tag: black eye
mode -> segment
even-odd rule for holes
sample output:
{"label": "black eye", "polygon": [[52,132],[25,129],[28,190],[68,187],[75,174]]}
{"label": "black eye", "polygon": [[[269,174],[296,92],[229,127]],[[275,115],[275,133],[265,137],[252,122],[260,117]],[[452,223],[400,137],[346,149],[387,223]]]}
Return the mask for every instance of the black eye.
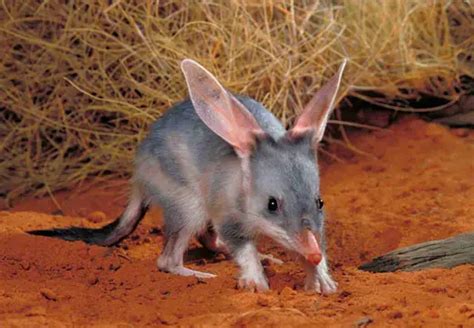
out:
{"label": "black eye", "polygon": [[324,201],[320,198],[318,198],[320,197],[316,198],[316,204],[319,210],[321,210],[322,209],[324,205]]}
{"label": "black eye", "polygon": [[267,204],[268,209],[270,212],[274,212],[278,210],[278,204],[277,200],[273,197],[270,197],[268,201],[268,206]]}

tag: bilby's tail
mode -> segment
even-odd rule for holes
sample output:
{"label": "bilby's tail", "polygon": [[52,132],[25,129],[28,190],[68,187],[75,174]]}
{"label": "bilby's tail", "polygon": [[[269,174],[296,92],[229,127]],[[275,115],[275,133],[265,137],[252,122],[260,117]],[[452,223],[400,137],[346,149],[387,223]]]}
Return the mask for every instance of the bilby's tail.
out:
{"label": "bilby's tail", "polygon": [[40,230],[26,231],[30,234],[58,238],[70,241],[83,241],[90,244],[95,244],[105,246],[110,246],[117,243],[133,232],[141,220],[144,216],[148,209],[148,204],[144,203],[141,198],[136,196],[131,198],[127,207],[121,216],[114,221],[100,228],[89,228],[73,227],[61,229]]}

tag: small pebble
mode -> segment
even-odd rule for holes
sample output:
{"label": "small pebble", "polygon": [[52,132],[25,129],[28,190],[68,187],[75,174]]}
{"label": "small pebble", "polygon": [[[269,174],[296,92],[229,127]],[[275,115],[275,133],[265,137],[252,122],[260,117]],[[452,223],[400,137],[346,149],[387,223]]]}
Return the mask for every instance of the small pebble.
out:
{"label": "small pebble", "polygon": [[30,263],[26,262],[22,262],[21,261],[20,266],[23,270],[27,271],[29,270],[31,266]]}
{"label": "small pebble", "polygon": [[160,314],[159,316],[159,320],[162,324],[169,325],[175,324],[177,321],[175,316],[168,314]]}
{"label": "small pebble", "polygon": [[270,306],[270,300],[268,296],[264,295],[259,295],[257,299],[257,304],[261,306],[266,307]]}
{"label": "small pebble", "polygon": [[87,282],[90,286],[96,285],[99,281],[99,278],[97,276],[91,275],[92,276],[88,277]]}
{"label": "small pebble", "polygon": [[46,288],[44,288],[40,290],[40,294],[46,299],[52,301],[56,301],[58,300],[58,296],[51,290]]}
{"label": "small pebble", "polygon": [[367,316],[363,317],[356,322],[356,327],[366,327],[371,323],[373,323],[373,319],[371,317]]}
{"label": "small pebble", "polygon": [[468,305],[464,304],[461,307],[460,305],[459,311],[460,313],[464,313],[472,311],[472,310]]}
{"label": "small pebble", "polygon": [[112,271],[117,271],[121,266],[121,264],[119,263],[111,263],[109,266],[109,270]]}
{"label": "small pebble", "polygon": [[393,311],[395,312],[391,312],[388,316],[390,317],[388,318],[395,319],[399,319],[403,317],[403,314],[399,311]]}
{"label": "small pebble", "polygon": [[340,298],[345,298],[351,295],[351,292],[347,291],[342,291],[339,295]]}
{"label": "small pebble", "polygon": [[101,211],[95,211],[93,212],[92,212],[87,215],[87,219],[91,222],[95,223],[99,223],[105,221],[107,218],[105,213]]}
{"label": "small pebble", "polygon": [[297,294],[296,291],[288,287],[284,287],[280,293],[280,297],[281,296],[285,298],[289,298],[293,297]]}

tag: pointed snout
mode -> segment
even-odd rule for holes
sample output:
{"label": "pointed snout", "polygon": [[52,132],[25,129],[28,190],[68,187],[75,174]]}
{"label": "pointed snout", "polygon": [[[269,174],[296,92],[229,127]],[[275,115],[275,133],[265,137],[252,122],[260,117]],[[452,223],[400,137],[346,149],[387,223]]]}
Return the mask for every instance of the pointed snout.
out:
{"label": "pointed snout", "polygon": [[299,252],[308,262],[314,265],[318,265],[322,259],[322,254],[319,243],[315,235],[311,230],[307,229],[303,229],[301,233],[297,236],[297,240],[300,247]]}

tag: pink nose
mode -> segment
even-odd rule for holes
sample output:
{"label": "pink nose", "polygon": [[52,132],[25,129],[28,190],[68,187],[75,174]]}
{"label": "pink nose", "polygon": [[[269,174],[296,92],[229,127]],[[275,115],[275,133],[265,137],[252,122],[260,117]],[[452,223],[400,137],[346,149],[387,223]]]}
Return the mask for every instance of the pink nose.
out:
{"label": "pink nose", "polygon": [[320,253],[316,253],[318,254],[310,254],[306,256],[307,261],[312,264],[314,265],[318,265],[321,262],[322,258],[322,254]]}
{"label": "pink nose", "polygon": [[305,229],[299,237],[300,242],[302,247],[301,251],[302,255],[306,258],[307,261],[314,265],[319,264],[322,258],[322,254],[319,245],[315,236],[310,230]]}

